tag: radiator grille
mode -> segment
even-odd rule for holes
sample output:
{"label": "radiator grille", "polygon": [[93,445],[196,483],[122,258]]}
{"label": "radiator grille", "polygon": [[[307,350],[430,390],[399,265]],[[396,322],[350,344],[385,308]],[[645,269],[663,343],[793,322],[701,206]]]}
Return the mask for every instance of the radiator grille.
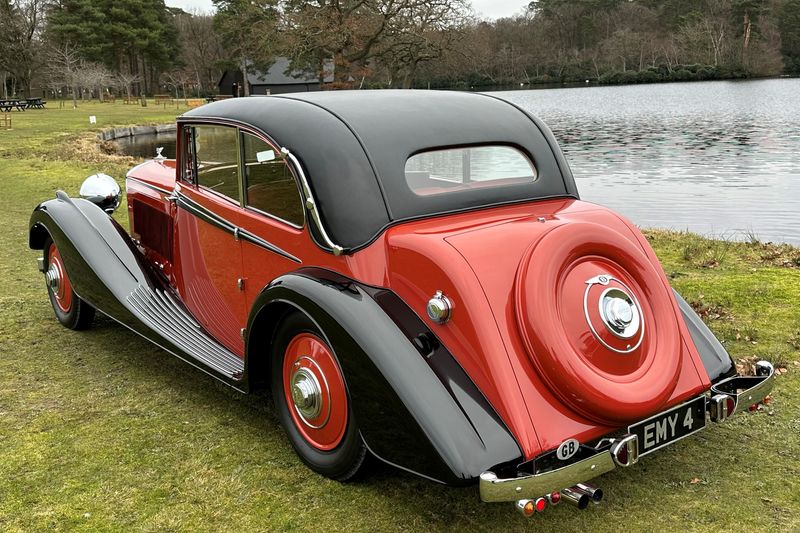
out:
{"label": "radiator grille", "polygon": [[141,201],[135,200],[133,203],[133,230],[139,237],[140,242],[145,246],[157,253],[167,260],[171,262],[172,258],[172,237],[173,227],[171,217],[166,213]]}

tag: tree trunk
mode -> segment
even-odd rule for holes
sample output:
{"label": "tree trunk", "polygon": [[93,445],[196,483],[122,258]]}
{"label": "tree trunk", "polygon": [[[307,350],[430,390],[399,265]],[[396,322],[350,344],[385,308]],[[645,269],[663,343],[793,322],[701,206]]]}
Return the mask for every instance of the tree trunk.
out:
{"label": "tree trunk", "polygon": [[244,89],[244,96],[250,96],[250,86],[248,80],[246,59],[243,57],[241,57],[240,62],[240,69],[242,76],[242,85]]}
{"label": "tree trunk", "polygon": [[77,86],[73,86],[72,89],[73,105],[73,109],[76,109],[78,106],[77,100],[77,96],[79,88]]}
{"label": "tree trunk", "polygon": [[742,53],[742,63],[745,67],[747,64],[747,58],[750,39],[751,33],[751,23],[749,13],[745,11],[744,18],[744,39]]}
{"label": "tree trunk", "polygon": [[346,59],[344,58],[344,54],[342,50],[339,50],[334,53],[334,81],[339,89],[340,84],[346,84],[349,78],[348,74],[348,70],[346,67]]}

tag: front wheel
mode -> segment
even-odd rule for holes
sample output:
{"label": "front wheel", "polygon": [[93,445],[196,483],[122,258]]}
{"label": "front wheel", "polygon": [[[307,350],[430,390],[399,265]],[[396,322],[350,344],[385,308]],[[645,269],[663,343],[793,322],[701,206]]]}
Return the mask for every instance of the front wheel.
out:
{"label": "front wheel", "polygon": [[55,314],[60,323],[69,329],[82,330],[89,328],[95,315],[95,308],[84,301],[74,293],[71,282],[67,274],[62,257],[57,247],[49,236],[44,243],[45,276],[49,298]]}
{"label": "front wheel", "polygon": [[353,415],[343,374],[331,347],[325,340],[319,328],[303,313],[293,311],[282,322],[277,331],[272,352],[272,388],[273,398],[281,421],[295,450],[303,461],[313,470],[327,477],[341,481],[347,481],[357,474],[364,462],[366,455],[366,447],[361,438]]}

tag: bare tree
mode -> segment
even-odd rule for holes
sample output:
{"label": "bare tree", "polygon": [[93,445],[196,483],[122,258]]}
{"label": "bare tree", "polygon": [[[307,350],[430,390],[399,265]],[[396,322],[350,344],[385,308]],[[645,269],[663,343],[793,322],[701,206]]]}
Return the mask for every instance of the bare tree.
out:
{"label": "bare tree", "polygon": [[63,45],[56,47],[51,47],[48,52],[48,73],[51,85],[59,84],[63,87],[67,87],[72,91],[73,109],[78,107],[77,99],[80,88],[80,81],[79,71],[81,67],[81,60],[76,48],[67,41]]}
{"label": "bare tree", "polygon": [[141,76],[138,74],[132,74],[124,71],[116,74],[116,78],[118,86],[125,90],[126,98],[126,102],[131,102],[132,100],[133,86],[141,82]]}
{"label": "bare tree", "polygon": [[176,20],[181,46],[181,60],[192,73],[200,93],[211,93],[222,73],[220,68],[224,58],[224,53],[219,33],[214,30],[214,16],[197,11],[177,15]]}
{"label": "bare tree", "polygon": [[0,0],[0,70],[4,73],[3,77],[4,97],[6,96],[6,77],[10,76],[15,87],[20,86],[29,97],[31,90],[30,84],[35,74],[43,65],[43,60],[41,35],[45,19],[44,15],[48,0]]}
{"label": "bare tree", "polygon": [[82,62],[77,72],[78,79],[82,89],[89,91],[90,97],[95,91],[100,101],[104,101],[105,93],[110,85],[114,83],[114,75],[104,66],[97,63],[90,63]]}
{"label": "bare tree", "polygon": [[173,89],[176,100],[180,98],[178,89],[180,89],[183,98],[186,99],[186,86],[192,83],[194,78],[193,73],[183,69],[177,69],[163,73],[161,79],[162,83]]}
{"label": "bare tree", "polygon": [[446,49],[450,49],[469,19],[471,8],[465,0],[430,0],[423,5],[406,8],[390,22],[384,42],[380,47],[378,59],[388,67],[390,74],[390,85],[407,88],[411,86],[416,72],[421,63],[440,58]]}

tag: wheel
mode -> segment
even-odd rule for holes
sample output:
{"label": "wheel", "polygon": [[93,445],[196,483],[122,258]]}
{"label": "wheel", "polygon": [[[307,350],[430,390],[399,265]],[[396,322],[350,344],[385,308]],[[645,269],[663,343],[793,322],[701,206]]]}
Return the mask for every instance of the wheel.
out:
{"label": "wheel", "polygon": [[95,309],[90,305],[81,299],[74,292],[59,251],[52,239],[48,237],[44,243],[45,277],[50,301],[58,321],[67,328],[75,330],[83,330],[89,328],[95,315]]}
{"label": "wheel", "polygon": [[341,481],[347,481],[356,475],[364,463],[366,455],[366,447],[361,438],[353,414],[343,374],[333,351],[318,328],[305,314],[295,311],[286,316],[277,330],[272,350],[272,394],[281,421],[297,454],[313,470],[327,477]]}

